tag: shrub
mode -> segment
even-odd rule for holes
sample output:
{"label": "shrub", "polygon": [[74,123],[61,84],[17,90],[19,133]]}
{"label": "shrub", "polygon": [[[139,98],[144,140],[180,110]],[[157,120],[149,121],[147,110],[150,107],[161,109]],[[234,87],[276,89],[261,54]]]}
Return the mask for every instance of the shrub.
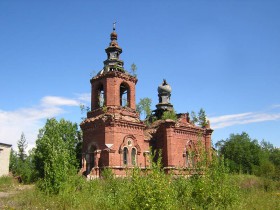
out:
{"label": "shrub", "polygon": [[154,158],[154,154],[150,155],[151,167],[148,171],[143,172],[138,168],[134,169],[132,174],[130,187],[129,190],[132,196],[132,201],[130,204],[130,209],[175,209],[174,203],[176,200],[174,188],[172,188],[172,180],[170,175],[166,175],[163,170],[161,164],[161,153],[158,157],[157,162],[152,162]]}
{"label": "shrub", "polygon": [[177,116],[175,111],[165,111],[162,116],[161,119],[164,120],[170,119],[176,121],[177,120]]}
{"label": "shrub", "polygon": [[39,131],[38,139],[36,142],[36,147],[34,157],[35,164],[38,174],[41,179],[38,183],[38,187],[42,190],[49,194],[49,193],[58,194],[59,192],[64,186],[69,176],[76,173],[77,164],[75,147],[76,147],[78,140],[77,125],[70,122],[62,119],[58,122],[56,119],[52,118],[47,120],[45,127]]}

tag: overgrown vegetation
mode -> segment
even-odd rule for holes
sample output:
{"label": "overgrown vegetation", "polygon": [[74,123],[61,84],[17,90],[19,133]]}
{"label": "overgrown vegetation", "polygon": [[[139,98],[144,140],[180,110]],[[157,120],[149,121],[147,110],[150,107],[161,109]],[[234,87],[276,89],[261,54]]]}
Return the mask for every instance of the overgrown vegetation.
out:
{"label": "overgrown vegetation", "polygon": [[202,107],[197,114],[193,111],[191,113],[191,122],[194,124],[198,125],[202,127],[204,127],[208,124],[205,110]]}
{"label": "overgrown vegetation", "polygon": [[26,150],[28,145],[24,134],[25,133],[22,133],[20,139],[19,139],[17,144],[18,148],[18,152],[12,149],[10,155],[10,164],[9,168],[13,175],[18,177],[20,181],[26,184],[32,183],[32,182],[36,181],[36,176],[34,168],[35,168],[34,161],[34,151],[29,151],[29,155],[28,156]]}
{"label": "overgrown vegetation", "polygon": [[99,179],[88,181],[83,177],[78,175],[68,176],[63,188],[56,195],[50,194],[46,194],[38,188],[32,189],[15,196],[13,202],[10,202],[13,198],[4,202],[7,209],[11,208],[20,209],[116,209],[279,209],[280,205],[279,193],[279,182],[273,181],[271,183],[277,191],[265,192],[263,183],[261,178],[251,175],[231,175],[223,159],[215,158],[209,168],[205,169],[203,175],[198,174],[191,177],[178,177],[165,174],[161,166],[161,161],[159,157],[157,162],[153,163],[149,170],[141,170],[135,167],[126,178],[116,178],[108,168],[103,175],[103,179]]}
{"label": "overgrown vegetation", "polygon": [[177,120],[177,116],[175,111],[173,110],[171,111],[167,111],[163,112],[163,115],[161,117],[162,120],[165,120],[170,119],[176,121]]}
{"label": "overgrown vegetation", "polygon": [[11,189],[12,187],[13,189],[14,182],[12,177],[7,176],[4,176],[0,177],[0,192],[5,192]]}
{"label": "overgrown vegetation", "polygon": [[136,107],[137,112],[141,115],[145,116],[145,118],[147,118],[151,115],[152,111],[151,110],[151,106],[152,100],[150,98],[144,97],[146,98],[141,98],[139,102]]}
{"label": "overgrown vegetation", "polygon": [[63,119],[59,121],[53,118],[52,119],[48,119],[44,128],[40,129],[37,141],[36,142],[36,148],[34,154],[35,169],[40,179],[38,183],[39,188],[48,193],[52,193],[56,194],[63,188],[67,178],[73,174],[77,173],[78,164],[77,157],[76,148],[79,142],[79,136],[78,132],[77,125]]}
{"label": "overgrown vegetation", "polygon": [[218,141],[216,144],[219,154],[224,156],[229,165],[230,173],[249,174],[253,174],[261,177],[269,183],[269,180],[280,180],[280,149],[275,147],[271,144],[263,140],[259,143],[256,139],[251,139],[247,133],[244,132],[240,134],[231,134],[229,138],[225,140]]}
{"label": "overgrown vegetation", "polygon": [[[247,133],[229,135],[228,139],[219,141],[217,145],[219,155],[214,155],[211,163],[206,161],[206,153],[200,150],[201,155],[195,169],[196,173],[191,176],[176,176],[172,174],[166,174],[161,164],[161,154],[156,155],[156,162],[152,162],[155,158],[154,154],[150,155],[151,168],[145,170],[138,168],[128,171],[127,177],[119,178],[114,177],[113,173],[108,169],[103,172],[103,178],[89,181],[85,177],[77,175],[80,146],[80,135],[76,124],[63,120],[49,119],[44,127],[40,130],[36,144],[36,149],[27,154],[26,149],[27,142],[23,134],[18,142],[18,152],[13,151],[11,155],[11,163],[10,168],[14,175],[21,177],[24,183],[36,182],[36,188],[27,190],[13,198],[13,193],[7,198],[0,198],[0,209],[7,209],[129,209],[280,209],[280,181],[279,177],[280,151],[268,142],[252,140]],[[7,177],[0,177],[0,192],[6,191],[14,187],[14,179]],[[172,119],[170,112],[167,119]]]}
{"label": "overgrown vegetation", "polygon": [[137,78],[137,67],[135,63],[132,63],[131,66],[130,71],[131,75]]}

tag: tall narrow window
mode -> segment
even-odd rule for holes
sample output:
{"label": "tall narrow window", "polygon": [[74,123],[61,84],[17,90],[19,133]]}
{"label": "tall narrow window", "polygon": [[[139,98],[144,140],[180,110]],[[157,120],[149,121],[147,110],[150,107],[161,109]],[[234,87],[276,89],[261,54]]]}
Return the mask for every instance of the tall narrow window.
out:
{"label": "tall narrow window", "polygon": [[123,164],[126,165],[128,164],[128,151],[127,147],[124,147],[123,152]]}
{"label": "tall narrow window", "polygon": [[186,167],[189,167],[190,165],[189,154],[190,153],[186,152]]}
{"label": "tall narrow window", "polygon": [[123,83],[120,86],[120,106],[129,106],[129,88],[127,84]]}
{"label": "tall narrow window", "polygon": [[132,165],[136,165],[136,149],[134,148],[132,148],[131,155],[131,161]]}
{"label": "tall narrow window", "polygon": [[99,107],[103,107],[104,105],[105,100],[104,91],[103,85],[99,85],[101,86],[98,88],[98,105]]}
{"label": "tall narrow window", "polygon": [[196,163],[196,157],[194,153],[191,158],[191,161],[192,167],[195,167]]}

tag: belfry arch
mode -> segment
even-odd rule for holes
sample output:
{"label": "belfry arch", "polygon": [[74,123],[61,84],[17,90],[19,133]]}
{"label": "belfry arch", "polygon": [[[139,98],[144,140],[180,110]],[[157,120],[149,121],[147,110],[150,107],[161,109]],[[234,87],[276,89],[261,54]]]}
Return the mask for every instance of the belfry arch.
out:
{"label": "belfry arch", "polygon": [[130,97],[131,99],[130,94],[131,96],[130,92],[130,89],[128,84],[124,82],[123,81],[120,85],[120,106],[126,107],[130,107]]}

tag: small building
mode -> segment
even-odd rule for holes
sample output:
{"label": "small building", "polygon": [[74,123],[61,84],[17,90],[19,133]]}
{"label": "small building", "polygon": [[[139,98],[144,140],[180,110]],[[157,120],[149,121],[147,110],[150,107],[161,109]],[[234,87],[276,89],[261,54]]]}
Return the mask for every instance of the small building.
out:
{"label": "small building", "polygon": [[11,146],[13,145],[2,143],[0,143],[0,178],[1,176],[5,176],[9,175],[9,164],[10,158]]}
{"label": "small building", "polygon": [[211,158],[211,135],[213,131],[210,127],[210,123],[203,127],[197,126],[190,122],[188,113],[177,114],[177,120],[162,120],[161,117],[166,111],[173,112],[173,106],[170,101],[171,93],[171,88],[165,80],[158,88],[158,93],[159,101],[151,117],[152,121],[148,125],[139,118],[139,114],[136,109],[135,97],[137,78],[126,71],[123,66],[124,62],[120,58],[123,49],[118,45],[117,38],[117,34],[114,27],[111,36],[111,41],[105,51],[107,55],[107,59],[103,62],[104,66],[102,70],[90,80],[91,86],[91,109],[87,114],[87,118],[82,122],[80,126],[83,132],[82,159],[82,167],[81,172],[91,178],[97,178],[104,168],[110,168],[116,176],[125,176],[127,171],[136,166],[144,169],[149,166],[149,160],[147,156],[151,147],[155,151],[162,150],[162,163],[164,168],[167,173],[171,171],[177,173],[188,173],[195,163],[199,158],[200,146]]}

